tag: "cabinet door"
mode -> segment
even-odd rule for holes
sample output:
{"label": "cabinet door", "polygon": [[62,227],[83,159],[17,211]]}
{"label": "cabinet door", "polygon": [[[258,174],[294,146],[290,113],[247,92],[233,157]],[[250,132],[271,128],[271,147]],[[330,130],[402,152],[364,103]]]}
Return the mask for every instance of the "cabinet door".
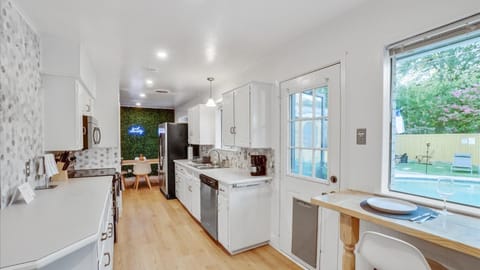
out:
{"label": "cabinet door", "polygon": [[198,106],[196,106],[189,109],[188,110],[188,143],[191,144],[199,144],[198,139],[199,139],[198,134],[198,124],[199,120],[198,111]]}
{"label": "cabinet door", "polygon": [[196,221],[200,221],[200,213],[201,209],[200,204],[201,204],[200,195],[200,180],[197,175],[192,175],[192,185],[191,183],[192,189],[192,203],[191,201],[192,208],[191,212],[193,216],[198,220]]}
{"label": "cabinet door", "polygon": [[234,102],[234,114],[235,126],[234,130],[235,138],[235,145],[241,147],[250,147],[250,87],[251,86],[247,85],[240,88],[235,91]]}
{"label": "cabinet door", "polygon": [[234,127],[234,92],[228,92],[223,95],[222,118],[222,144],[226,146],[235,146],[235,139],[233,131]]}
{"label": "cabinet door", "polygon": [[218,241],[228,250],[230,250],[230,246],[228,232],[229,228],[228,211],[229,211],[228,206],[228,187],[224,185],[219,185],[218,202]]}
{"label": "cabinet door", "polygon": [[184,205],[187,210],[191,213],[192,213],[192,180],[190,175],[188,174],[187,173],[184,177],[184,195],[183,193],[184,199]]}

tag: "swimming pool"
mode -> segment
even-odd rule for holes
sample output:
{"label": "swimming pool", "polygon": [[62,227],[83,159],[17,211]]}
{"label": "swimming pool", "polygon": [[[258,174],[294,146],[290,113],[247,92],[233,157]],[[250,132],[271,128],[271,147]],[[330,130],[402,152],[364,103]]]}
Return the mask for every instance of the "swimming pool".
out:
{"label": "swimming pool", "polygon": [[[435,179],[404,177],[395,177],[391,183],[390,189],[395,191],[418,195],[438,199],[442,199],[437,192],[437,180]],[[448,198],[448,201],[473,206],[480,207],[480,181],[459,180],[455,180],[455,193]]]}

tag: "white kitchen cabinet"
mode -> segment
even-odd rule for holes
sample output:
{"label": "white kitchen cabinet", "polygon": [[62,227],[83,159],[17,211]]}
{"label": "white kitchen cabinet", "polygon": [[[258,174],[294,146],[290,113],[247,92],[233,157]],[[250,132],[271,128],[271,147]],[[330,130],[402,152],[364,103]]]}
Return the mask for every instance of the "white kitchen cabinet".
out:
{"label": "white kitchen cabinet", "polygon": [[225,146],[232,146],[252,148],[267,148],[271,147],[270,142],[270,128],[268,120],[270,115],[270,93],[272,88],[272,84],[257,82],[251,82],[247,84],[230,91],[223,94],[222,119],[222,144]]}
{"label": "white kitchen cabinet", "polygon": [[192,172],[191,181],[191,190],[192,188],[191,195],[191,213],[199,222],[201,219],[201,200],[200,193],[201,195],[200,188],[200,181],[198,173],[194,172]]}
{"label": "white kitchen cabinet", "polygon": [[257,182],[252,182],[237,184],[227,185],[223,183],[219,183],[218,208],[218,240],[224,247],[228,251],[233,254],[265,244],[270,240],[270,209],[271,189],[269,181],[261,181]]}
{"label": "white kitchen cabinet", "polygon": [[83,85],[79,84],[79,87],[83,90],[79,92],[80,96],[79,100],[80,104],[79,105],[81,112],[82,115],[90,116],[94,116],[94,107],[95,99],[91,96],[89,92],[87,92]]}
{"label": "white kitchen cabinet", "polygon": [[192,169],[183,166],[175,163],[176,194],[177,198],[184,206],[190,213],[193,216],[200,222],[200,180],[197,172]]}
{"label": "white kitchen cabinet", "polygon": [[205,145],[213,145],[215,142],[215,108],[211,107],[208,107],[204,104],[198,104],[188,110],[188,144]]}
{"label": "white kitchen cabinet", "polygon": [[81,84],[76,80],[70,77],[43,75],[42,78],[43,86],[44,108],[44,145],[45,151],[81,150],[83,148],[82,115],[80,106],[83,88]]}
{"label": "white kitchen cabinet", "polygon": [[222,114],[221,124],[222,128],[222,144],[226,146],[235,146],[235,136],[233,130],[235,125],[234,118],[234,90],[223,94]]}
{"label": "white kitchen cabinet", "polygon": [[41,56],[41,74],[69,77],[75,78],[82,83],[93,98],[96,99],[96,75],[89,56],[85,47],[79,41],[50,36],[42,37]]}

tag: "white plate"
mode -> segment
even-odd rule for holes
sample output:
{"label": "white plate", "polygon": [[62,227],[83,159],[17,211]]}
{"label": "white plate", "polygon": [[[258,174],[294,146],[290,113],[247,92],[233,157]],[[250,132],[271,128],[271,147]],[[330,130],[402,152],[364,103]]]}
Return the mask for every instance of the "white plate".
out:
{"label": "white plate", "polygon": [[389,198],[374,197],[367,199],[367,204],[373,208],[379,211],[388,213],[397,214],[407,214],[417,210],[418,207],[416,205],[406,201],[395,199]]}

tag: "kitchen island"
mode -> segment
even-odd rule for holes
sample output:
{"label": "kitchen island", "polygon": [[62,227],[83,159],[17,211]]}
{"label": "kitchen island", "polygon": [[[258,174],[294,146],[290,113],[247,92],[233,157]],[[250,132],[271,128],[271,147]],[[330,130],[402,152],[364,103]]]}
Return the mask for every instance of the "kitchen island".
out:
{"label": "kitchen island", "polygon": [[56,188],[36,191],[36,197],[29,205],[21,202],[0,211],[0,269],[98,269],[109,269],[113,260],[113,236],[111,201],[112,180],[111,176],[83,178],[58,183]]}

